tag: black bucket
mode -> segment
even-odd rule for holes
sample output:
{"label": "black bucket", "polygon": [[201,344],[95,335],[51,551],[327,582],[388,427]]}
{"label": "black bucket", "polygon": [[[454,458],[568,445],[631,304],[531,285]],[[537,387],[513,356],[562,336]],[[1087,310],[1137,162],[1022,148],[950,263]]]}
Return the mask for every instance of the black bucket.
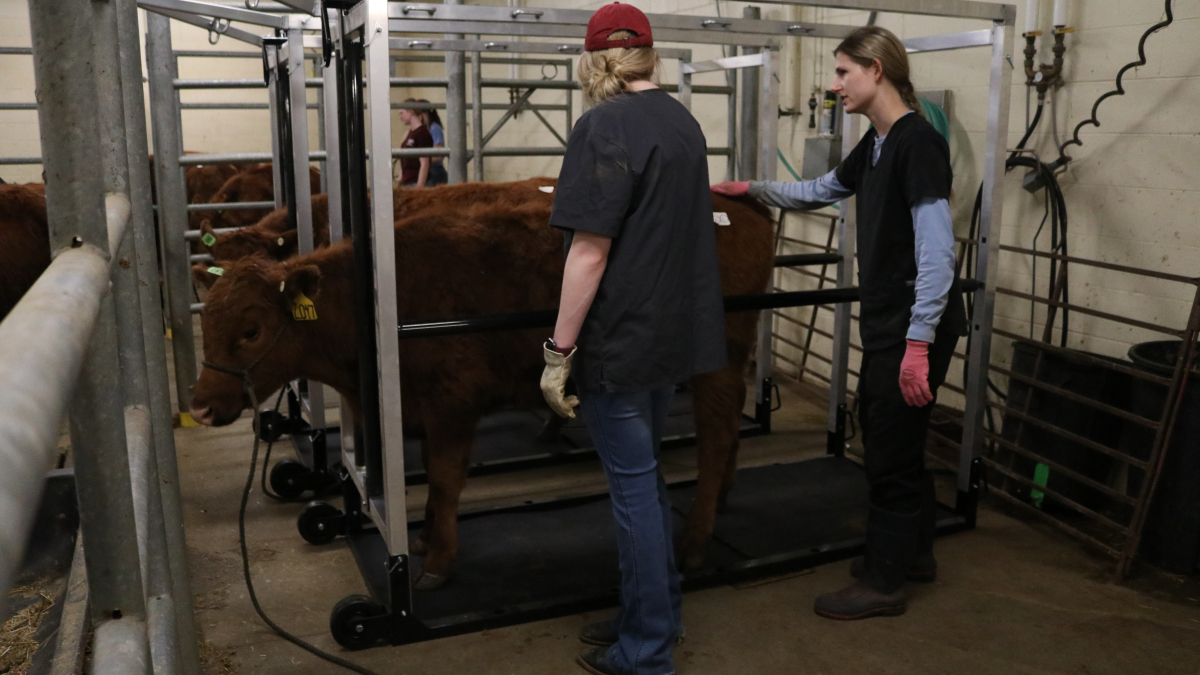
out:
{"label": "black bucket", "polygon": [[[1168,571],[1187,574],[1200,569],[1200,385],[1195,384],[1200,372],[1193,370],[1189,375],[1161,472],[1159,483],[1146,520],[1140,551],[1144,558]],[[1183,341],[1171,340],[1141,343],[1130,348],[1129,357],[1139,368],[1168,378],[1173,376]],[[1132,412],[1157,421],[1166,407],[1167,389],[1165,385],[1134,378],[1131,387],[1130,400]],[[1148,460],[1154,439],[1154,430],[1128,422],[1121,436],[1121,449],[1137,459]],[[1136,497],[1140,492],[1144,478],[1142,471],[1131,468],[1127,488],[1129,494]]]}

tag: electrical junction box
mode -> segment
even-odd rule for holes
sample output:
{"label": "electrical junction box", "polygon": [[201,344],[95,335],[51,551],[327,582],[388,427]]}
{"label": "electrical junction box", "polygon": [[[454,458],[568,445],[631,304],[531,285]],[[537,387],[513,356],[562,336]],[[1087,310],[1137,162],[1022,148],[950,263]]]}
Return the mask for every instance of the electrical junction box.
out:
{"label": "electrical junction box", "polygon": [[831,137],[822,137],[805,138],[803,162],[801,172],[801,178],[805,180],[813,180],[821,177],[838,166],[842,160],[842,140],[841,136]]}

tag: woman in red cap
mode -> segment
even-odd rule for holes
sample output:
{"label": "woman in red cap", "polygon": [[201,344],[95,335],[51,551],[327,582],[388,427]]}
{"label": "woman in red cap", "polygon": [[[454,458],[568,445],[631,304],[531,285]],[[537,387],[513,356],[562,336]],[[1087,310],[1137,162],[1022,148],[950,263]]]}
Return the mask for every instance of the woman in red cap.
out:
{"label": "woman in red cap", "polygon": [[[608,478],[616,525],[621,577],[621,609],[614,619],[584,627],[580,640],[596,646],[577,659],[588,672],[603,675],[664,675],[674,672],[672,649],[683,636],[679,576],[674,562],[671,506],[656,458],[674,384],[726,365],[723,307],[707,169],[706,142],[699,125],[686,108],[653,83],[659,62],[646,15],[631,5],[615,3],[599,9],[591,19],[577,73],[591,109],[581,117],[570,137],[556,192],[550,224],[566,231],[567,255],[557,325],[544,350],[547,365],[541,383],[547,401],[558,414],[571,418],[578,404]],[[574,378],[580,398],[563,395],[568,374]]]}

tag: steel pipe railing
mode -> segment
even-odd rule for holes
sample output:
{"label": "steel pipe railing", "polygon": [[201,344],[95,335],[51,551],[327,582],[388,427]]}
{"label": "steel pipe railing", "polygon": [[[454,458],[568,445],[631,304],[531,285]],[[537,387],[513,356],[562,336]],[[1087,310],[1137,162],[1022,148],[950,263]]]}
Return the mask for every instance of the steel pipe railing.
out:
{"label": "steel pipe railing", "polygon": [[200,212],[234,210],[275,209],[275,201],[256,201],[253,202],[200,203],[188,204],[186,208],[188,212]]}
{"label": "steel pipe railing", "polygon": [[102,299],[109,285],[109,261],[107,253],[89,245],[61,251],[0,325],[0,381],[7,383],[0,390],[0,466],[0,508],[5,515],[0,521],[0,589],[9,589],[22,557],[44,483],[44,475],[56,452],[60,423],[83,362]]}

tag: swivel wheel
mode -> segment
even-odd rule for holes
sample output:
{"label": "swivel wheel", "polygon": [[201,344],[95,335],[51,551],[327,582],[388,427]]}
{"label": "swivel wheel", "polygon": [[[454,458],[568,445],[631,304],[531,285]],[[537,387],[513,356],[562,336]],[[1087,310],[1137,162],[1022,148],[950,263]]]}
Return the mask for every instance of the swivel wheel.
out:
{"label": "swivel wheel", "polygon": [[302,538],[309,543],[316,545],[324,545],[330,543],[338,536],[344,533],[345,525],[345,516],[343,512],[330,504],[320,501],[313,501],[308,504],[298,516],[297,527]]}
{"label": "swivel wheel", "polygon": [[291,500],[297,499],[307,490],[312,489],[312,471],[302,463],[294,460],[285,459],[275,463],[270,472],[270,486],[275,493],[284,499]]}
{"label": "swivel wheel", "polygon": [[361,650],[372,646],[383,637],[382,621],[377,620],[387,614],[387,609],[367,596],[359,595],[351,595],[341,600],[333,609],[330,616],[330,630],[333,637],[338,644],[349,650]]}
{"label": "swivel wheel", "polygon": [[274,410],[267,409],[260,411],[259,416],[260,423],[259,430],[259,438],[265,442],[272,443],[278,440],[286,433],[289,433],[292,423],[289,417]]}

